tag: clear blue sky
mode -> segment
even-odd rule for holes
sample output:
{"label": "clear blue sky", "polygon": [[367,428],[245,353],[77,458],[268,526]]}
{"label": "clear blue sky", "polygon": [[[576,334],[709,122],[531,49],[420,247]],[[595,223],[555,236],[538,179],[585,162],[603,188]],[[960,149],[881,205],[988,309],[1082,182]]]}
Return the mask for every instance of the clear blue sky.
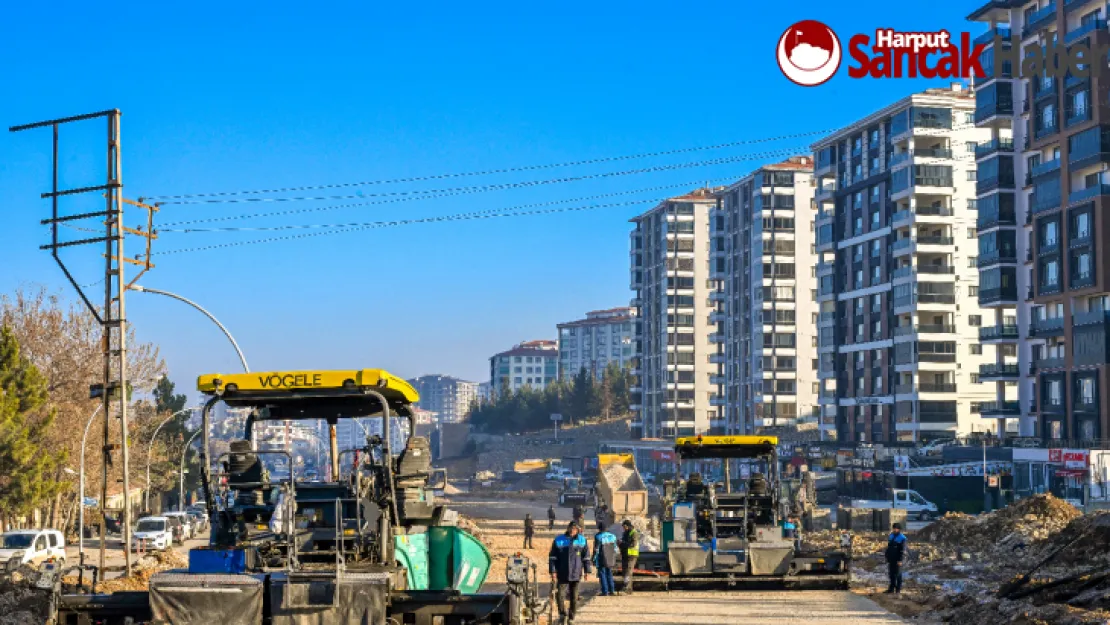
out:
{"label": "clear blue sky", "polygon": [[[850,80],[845,69],[820,89],[797,88],[778,73],[774,48],[782,29],[801,18],[825,21],[842,37],[884,26],[913,31],[983,29],[964,21],[974,2],[823,1],[778,3],[567,2],[549,6],[524,3],[265,3],[114,4],[8,5],[0,36],[4,76],[0,115],[3,126],[115,107],[122,109],[125,195],[142,196],[369,180],[558,162],[693,146],[834,128],[928,84],[913,80]],[[206,305],[234,331],[254,369],[386,367],[405,377],[432,372],[486,380],[489,356],[522,340],[555,337],[555,323],[628,302],[628,219],[666,192],[643,192],[610,201],[645,200],[644,204],[575,213],[400,227],[161,257],[145,284],[181,293]],[[0,293],[37,282],[73,296],[47,254],[36,249],[47,237],[39,223],[49,206],[37,197],[49,184],[49,131],[0,137],[0,195],[5,225],[0,241]],[[499,208],[740,175],[758,166],[757,161],[411,202],[230,222],[223,225],[325,223],[414,218]],[[158,342],[179,387],[190,387],[199,372],[237,370],[237,360],[215,328],[184,305],[150,295],[132,294],[128,312],[142,339]],[[515,182],[611,171],[806,146],[809,139],[588,166],[360,189],[365,193]],[[103,162],[102,124],[64,131],[64,186],[100,183]],[[159,222],[326,206],[336,201],[259,205],[165,206]],[[266,233],[165,234],[156,244],[163,250],[258,238]],[[84,283],[99,280],[99,249],[86,248],[65,253]],[[103,205],[91,197],[64,205],[71,212]]]}

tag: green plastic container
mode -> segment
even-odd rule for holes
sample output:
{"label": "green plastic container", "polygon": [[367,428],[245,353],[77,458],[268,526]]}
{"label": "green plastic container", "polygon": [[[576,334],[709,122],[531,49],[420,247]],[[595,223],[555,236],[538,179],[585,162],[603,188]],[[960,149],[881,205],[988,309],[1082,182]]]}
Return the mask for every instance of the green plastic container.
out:
{"label": "green plastic container", "polygon": [[455,527],[433,527],[428,530],[429,575],[429,590],[455,590],[464,594],[474,594],[478,592],[488,575],[492,559],[486,547],[472,535]]}
{"label": "green plastic container", "polygon": [[395,548],[395,559],[405,567],[407,580],[407,588],[411,590],[429,590],[429,543],[427,533],[394,536]]}

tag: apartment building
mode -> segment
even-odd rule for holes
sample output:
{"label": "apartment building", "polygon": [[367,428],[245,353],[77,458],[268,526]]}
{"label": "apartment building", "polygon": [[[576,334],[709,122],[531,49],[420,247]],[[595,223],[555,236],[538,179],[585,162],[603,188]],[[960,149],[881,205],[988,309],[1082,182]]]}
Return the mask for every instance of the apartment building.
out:
{"label": "apartment building", "polygon": [[557,379],[559,355],[557,342],[552,340],[535,340],[520,343],[509,350],[490,357],[491,390],[494,397],[500,396],[504,389],[515,392],[527,386],[535,390],[540,390]]}
{"label": "apartment building", "polygon": [[667,438],[708,432],[723,400],[716,395],[716,365],[709,362],[724,338],[710,321],[710,294],[717,290],[711,286],[709,272],[710,250],[709,215],[718,202],[712,190],[703,188],[662,202],[631,221],[635,226],[630,236],[631,288],[636,294],[633,300],[636,360],[632,370],[639,378],[639,386],[632,389],[632,409],[637,415],[632,425],[634,436]]}
{"label": "apartment building", "polygon": [[609,309],[587,312],[586,318],[557,325],[560,354],[559,359],[559,375],[563,378],[571,378],[584,369],[599,379],[610,362],[623,368],[630,366],[634,357],[632,320],[634,311],[628,306]]}
{"label": "apartment building", "polygon": [[471,406],[478,398],[478,383],[463,380],[449,376],[436,374],[420,376],[407,381],[416,389],[420,397],[417,407],[436,413],[442,422],[453,423],[463,421],[468,414]]}
{"label": "apartment building", "polygon": [[709,315],[721,340],[710,353],[710,363],[715,369],[711,381],[716,385],[717,415],[710,425],[724,433],[752,433],[759,426],[788,425],[817,416],[817,351],[816,254],[813,243],[815,218],[813,164],[810,156],[798,156],[764,167],[716,193],[717,204],[710,214],[711,238],[710,278],[717,288],[709,296],[715,306]]}
{"label": "apartment building", "polygon": [[[1105,46],[1109,43],[1107,3],[1094,0],[1070,0],[1063,2],[996,0],[979,7],[968,18],[989,27],[975,42],[987,46],[983,58],[988,77],[976,89],[975,123],[988,135],[978,149],[981,304],[990,310],[990,325],[984,328],[984,341],[995,346],[995,355],[980,376],[995,382],[996,391],[988,413],[1000,424],[1019,422],[1021,434],[1086,446],[1107,437],[1110,420],[1107,329],[1110,321],[1110,257],[1100,248],[1110,240],[1110,218],[1102,216],[1110,202],[1110,102],[1106,86],[1110,74],[1104,62],[1095,63],[1090,77],[1026,78],[1006,58],[1014,54],[1011,36],[1020,40],[1019,58],[1050,43],[1071,47],[1080,44]],[[996,34],[1006,40],[1004,51],[993,48]]]}
{"label": "apartment building", "polygon": [[820,428],[842,441],[920,441],[991,429],[995,424],[981,416],[982,405],[995,398],[994,388],[981,382],[981,366],[995,361],[980,341],[979,331],[992,311],[980,307],[976,205],[976,149],[990,138],[987,130],[974,127],[975,96],[957,83],[946,89],[931,89],[905,98],[815,143],[817,281]]}

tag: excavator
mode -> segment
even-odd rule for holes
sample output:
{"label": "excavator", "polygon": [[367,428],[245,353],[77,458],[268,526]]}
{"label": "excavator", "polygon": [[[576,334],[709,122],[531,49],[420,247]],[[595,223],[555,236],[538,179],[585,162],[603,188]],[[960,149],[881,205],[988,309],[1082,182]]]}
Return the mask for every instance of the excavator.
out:
{"label": "excavator", "polygon": [[[780,484],[777,436],[696,436],[676,439],[675,449],[677,458],[685,461],[720,460],[724,470],[724,481],[719,484],[705,482],[696,473],[683,481],[669,481],[664,485],[661,551],[641,551],[634,577],[636,581],[662,582],[668,588],[673,585],[724,582],[729,586],[762,584],[766,586],[792,588],[813,587],[848,588],[852,538],[850,534],[841,535],[840,549],[821,553],[803,552],[800,540],[786,532],[783,526],[793,506]],[[732,460],[747,464],[752,478],[735,490],[730,473]]]}
{"label": "excavator", "polygon": [[[207,397],[202,413],[202,489],[211,529],[209,545],[189,551],[188,568],[153,574],[147,591],[96,593],[98,571],[92,570],[92,584],[83,584],[87,565],[80,565],[80,582],[75,590],[64,578],[74,571],[59,571],[53,602],[53,625],[127,625],[163,623],[178,625],[338,625],[342,623],[437,625],[523,625],[534,622],[546,607],[539,602],[535,565],[522,557],[509,558],[506,573],[508,588],[505,592],[481,593],[492,560],[482,543],[452,523],[458,516],[436,503],[428,484],[433,473],[428,439],[416,435],[412,406],[420,397],[407,382],[380,369],[333,371],[301,371],[201,375],[196,388]],[[257,450],[252,432],[260,423],[314,421],[328,430],[331,481],[307,481],[291,473],[272,478],[262,462],[267,455],[284,457],[289,467],[295,466],[288,449]],[[242,439],[230,441],[229,451],[212,458],[212,411],[218,403],[249,410]],[[335,426],[348,419],[381,419],[380,434],[366,432],[365,443],[354,449],[339,450]],[[341,460],[351,453],[350,472],[341,476]]]}

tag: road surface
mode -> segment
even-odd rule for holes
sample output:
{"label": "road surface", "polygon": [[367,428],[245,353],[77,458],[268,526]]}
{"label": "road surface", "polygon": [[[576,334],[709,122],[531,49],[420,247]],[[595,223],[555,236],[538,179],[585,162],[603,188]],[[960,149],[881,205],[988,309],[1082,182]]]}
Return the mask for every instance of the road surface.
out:
{"label": "road surface", "polygon": [[[106,554],[105,569],[102,579],[112,579],[121,575],[125,564],[123,552],[121,548],[122,542],[118,537],[109,537],[106,543]],[[99,538],[85,539],[85,563],[99,566]],[[207,532],[203,532],[203,537],[187,540],[184,545],[175,545],[174,549],[177,553],[186,558],[190,549],[208,544],[208,537]],[[66,547],[68,565],[75,565],[79,563],[79,548],[77,544],[71,544]],[[133,554],[132,564],[139,562],[139,557]]]}

